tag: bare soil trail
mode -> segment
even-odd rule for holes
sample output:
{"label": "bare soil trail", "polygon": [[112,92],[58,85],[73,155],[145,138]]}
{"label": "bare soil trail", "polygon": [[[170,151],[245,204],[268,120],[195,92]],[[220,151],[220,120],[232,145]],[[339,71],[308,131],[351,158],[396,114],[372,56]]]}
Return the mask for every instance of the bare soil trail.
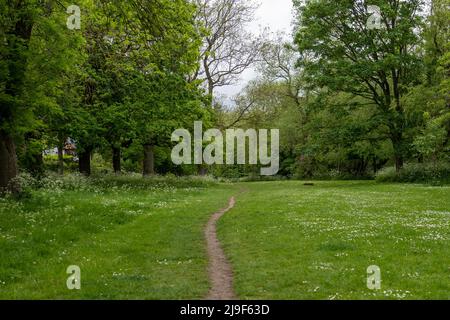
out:
{"label": "bare soil trail", "polygon": [[225,255],[217,236],[217,231],[216,226],[219,219],[235,206],[236,201],[234,196],[229,201],[228,207],[216,212],[210,219],[205,229],[205,235],[207,243],[207,249],[209,260],[209,269],[208,267],[210,281],[212,286],[206,300],[233,300],[237,299],[233,289],[233,273],[232,268]]}

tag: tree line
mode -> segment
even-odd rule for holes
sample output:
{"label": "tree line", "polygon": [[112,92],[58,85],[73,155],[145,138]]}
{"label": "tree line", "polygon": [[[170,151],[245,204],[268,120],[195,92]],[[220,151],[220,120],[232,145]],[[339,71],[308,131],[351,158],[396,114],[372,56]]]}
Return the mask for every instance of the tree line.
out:
{"label": "tree line", "polygon": [[[254,166],[180,167],[170,162],[171,134],[177,128],[192,129],[195,121],[201,120],[206,127],[229,128],[276,128],[281,130],[281,175],[313,178],[325,172],[339,175],[364,176],[392,163],[399,172],[407,162],[430,163],[449,162],[450,118],[449,0],[302,1],[294,0],[295,18],[292,36],[274,35],[266,32],[259,36],[251,35],[244,26],[253,20],[257,3],[243,0],[79,0],[76,5],[80,8],[81,29],[67,28],[69,1],[43,0],[11,0],[0,5],[0,190],[18,191],[21,187],[14,182],[19,170],[26,170],[39,177],[45,172],[43,150],[58,145],[60,174],[64,172],[64,145],[69,138],[76,142],[78,170],[85,175],[91,174],[91,159],[95,152],[110,160],[114,172],[141,170],[144,175],[172,172],[177,174],[210,173],[220,176],[244,176],[260,170]],[[234,100],[235,106],[230,109],[216,94],[218,88],[236,83],[242,73],[253,65],[259,74]],[[367,5],[375,5],[380,9],[379,28],[369,28],[367,24],[371,16]]]}
{"label": "tree line", "polygon": [[[450,158],[450,65],[449,40],[450,2],[446,0],[424,1],[417,0],[403,1],[296,1],[294,5],[296,11],[295,30],[293,39],[276,33],[264,41],[258,63],[259,77],[246,88],[236,101],[238,108],[233,113],[222,112],[223,123],[237,118],[241,126],[279,127],[281,131],[282,174],[301,178],[326,177],[371,177],[385,166],[394,166],[399,174],[406,164],[412,163],[435,166],[442,164],[448,169]],[[377,5],[379,28],[369,28],[368,23],[373,16],[367,5]]]}
{"label": "tree line", "polygon": [[14,190],[20,188],[13,183],[20,167],[36,175],[44,174],[43,151],[52,146],[59,146],[59,172],[63,173],[64,166],[62,150],[69,137],[76,143],[79,172],[88,176],[91,172],[91,161],[94,151],[110,155],[114,172],[122,172],[121,162],[124,150],[129,151],[128,158],[138,161],[144,175],[155,174],[155,153],[159,151],[164,153],[171,144],[171,132],[178,128],[192,127],[195,120],[201,120],[206,124],[215,122],[211,96],[215,88],[232,82],[253,60],[249,50],[252,41],[239,31],[254,8],[244,1],[176,0],[134,0],[130,1],[82,0],[77,2],[80,12],[80,28],[67,28],[68,8],[73,4],[67,1],[14,0],[0,3],[0,57],[0,188]]}

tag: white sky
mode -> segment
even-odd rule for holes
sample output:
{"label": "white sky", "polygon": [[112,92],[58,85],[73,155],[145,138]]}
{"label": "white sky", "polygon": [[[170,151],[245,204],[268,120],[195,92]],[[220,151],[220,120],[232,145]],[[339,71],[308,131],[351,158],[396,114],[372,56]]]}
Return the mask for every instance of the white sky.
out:
{"label": "white sky", "polygon": [[[261,6],[257,11],[255,17],[255,21],[248,26],[248,28],[252,33],[257,34],[265,27],[269,27],[272,33],[276,33],[282,31],[290,35],[292,30],[293,8],[292,0],[260,0]],[[241,80],[237,85],[224,87],[217,89],[216,94],[223,95],[226,101],[229,102],[229,99],[238,94],[247,83],[256,77],[256,73],[252,68],[242,74]]]}

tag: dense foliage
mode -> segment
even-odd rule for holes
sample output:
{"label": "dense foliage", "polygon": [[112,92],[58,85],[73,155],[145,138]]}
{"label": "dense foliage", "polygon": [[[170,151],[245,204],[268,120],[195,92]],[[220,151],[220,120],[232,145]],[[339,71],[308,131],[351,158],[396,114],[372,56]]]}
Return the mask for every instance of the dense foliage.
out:
{"label": "dense foliage", "polygon": [[[448,0],[426,1],[323,1],[294,1],[297,14],[294,42],[278,35],[268,39],[263,47],[259,79],[248,87],[238,101],[238,110],[232,115],[224,114],[225,123],[252,105],[239,125],[253,127],[278,127],[282,133],[282,175],[301,178],[334,179],[371,178],[383,167],[395,167],[393,181],[426,181],[435,179],[429,168],[439,163],[439,167],[449,167],[450,153],[450,140],[449,25],[450,17]],[[367,22],[371,19],[368,4],[380,7],[380,28],[369,28]],[[417,180],[399,178],[412,168],[420,172]]]}
{"label": "dense foliage", "polygon": [[[367,1],[293,1],[297,16],[294,35],[290,42],[286,37],[267,34],[257,40],[242,32],[254,13],[253,3],[227,1],[147,0],[118,1],[112,0],[79,0],[81,28],[68,28],[69,1],[14,0],[0,3],[0,152],[0,190],[21,191],[17,172],[26,171],[41,179],[49,169],[60,173],[77,168],[83,175],[90,175],[92,166],[102,172],[138,172],[148,175],[172,173],[178,175],[209,174],[236,178],[248,176],[257,178],[259,170],[254,166],[175,166],[170,159],[171,133],[178,128],[192,129],[194,121],[202,120],[205,127],[230,128],[279,128],[281,132],[281,168],[278,175],[293,178],[373,178],[383,167],[394,167],[398,176],[408,162],[417,165],[425,174],[430,166],[448,166],[450,133],[450,87],[449,0],[420,1],[378,0],[371,1],[380,9],[379,28],[369,28],[370,13]],[[215,95],[215,87],[229,84],[253,63],[257,63],[259,77],[247,86],[236,99],[235,108],[226,108]],[[49,156],[46,151],[56,147],[58,152]],[[227,80],[214,83],[215,75]]]}

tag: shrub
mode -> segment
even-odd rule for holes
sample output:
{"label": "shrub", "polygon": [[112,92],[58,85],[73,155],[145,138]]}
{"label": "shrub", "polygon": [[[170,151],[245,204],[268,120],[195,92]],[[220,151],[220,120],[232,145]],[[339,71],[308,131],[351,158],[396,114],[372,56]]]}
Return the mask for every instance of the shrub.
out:
{"label": "shrub", "polygon": [[298,173],[293,176],[293,179],[298,180],[305,180],[328,181],[337,181],[358,180],[373,180],[374,176],[368,173],[364,173],[363,175],[356,175],[349,172],[341,171],[335,169],[331,169],[327,170],[322,168],[320,170],[316,170],[310,174],[306,175]]}
{"label": "shrub", "polygon": [[4,196],[14,198],[18,200],[32,197],[31,196],[33,188],[34,190],[38,185],[38,180],[30,174],[26,172],[20,172],[15,178],[10,181],[10,186],[12,186],[12,189],[18,191],[12,194],[8,193],[4,194],[3,192],[0,196]]}
{"label": "shrub", "polygon": [[391,182],[414,183],[428,183],[437,185],[448,184],[450,183],[450,163],[438,163],[436,164],[407,164],[399,173],[392,167],[386,168],[379,172],[376,177],[376,182]]}

